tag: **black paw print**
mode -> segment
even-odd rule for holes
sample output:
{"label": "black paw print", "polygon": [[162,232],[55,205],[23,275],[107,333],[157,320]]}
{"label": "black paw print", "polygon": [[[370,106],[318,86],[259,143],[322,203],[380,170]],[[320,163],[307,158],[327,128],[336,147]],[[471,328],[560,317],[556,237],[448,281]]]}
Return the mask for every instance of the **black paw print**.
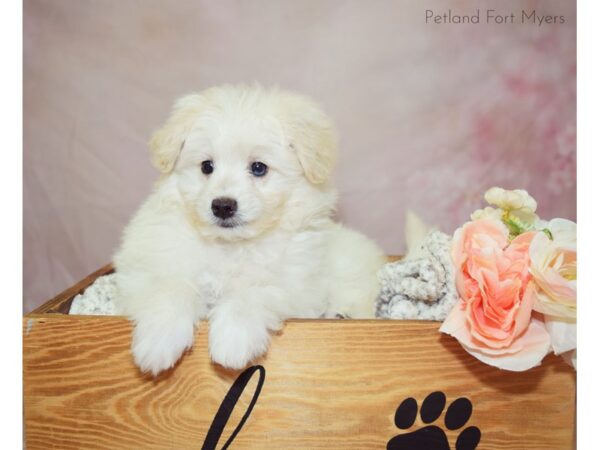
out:
{"label": "black paw print", "polygon": [[[396,436],[387,443],[387,450],[451,450],[448,439],[444,430],[436,425],[428,425],[414,431]],[[472,412],[472,403],[466,398],[459,398],[450,404],[446,412],[444,420],[445,428],[451,430],[456,430],[464,426],[468,421]],[[421,420],[426,424],[430,424],[440,417],[446,405],[446,397],[444,393],[438,391],[428,395],[422,403],[420,411]],[[395,416],[395,425],[401,429],[408,429],[415,423],[418,407],[415,398],[407,398],[398,407]],[[456,441],[455,450],[476,450],[482,434],[477,427],[471,426],[462,430]]]}

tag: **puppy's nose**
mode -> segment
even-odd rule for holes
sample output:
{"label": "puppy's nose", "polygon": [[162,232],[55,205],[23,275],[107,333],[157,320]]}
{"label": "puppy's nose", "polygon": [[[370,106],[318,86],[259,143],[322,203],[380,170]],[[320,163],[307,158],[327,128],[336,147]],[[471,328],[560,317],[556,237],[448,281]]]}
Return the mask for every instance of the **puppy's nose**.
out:
{"label": "puppy's nose", "polygon": [[237,209],[237,201],[234,199],[226,197],[221,197],[213,200],[211,207],[214,215],[219,218],[223,219],[227,219],[231,217],[236,213]]}

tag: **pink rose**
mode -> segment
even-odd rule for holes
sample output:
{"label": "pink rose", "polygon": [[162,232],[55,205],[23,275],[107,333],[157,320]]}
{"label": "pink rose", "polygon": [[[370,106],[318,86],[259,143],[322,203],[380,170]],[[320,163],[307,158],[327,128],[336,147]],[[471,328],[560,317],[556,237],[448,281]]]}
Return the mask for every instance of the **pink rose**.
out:
{"label": "pink rose", "polygon": [[461,298],[439,330],[455,337],[468,352],[483,362],[508,370],[522,371],[539,364],[549,350],[550,343],[549,336],[542,321],[532,315],[535,285],[531,283],[529,249],[530,244],[537,232],[525,232],[509,242],[509,229],[499,220],[484,218],[467,223],[455,233],[452,246],[452,257],[456,271],[456,285]]}

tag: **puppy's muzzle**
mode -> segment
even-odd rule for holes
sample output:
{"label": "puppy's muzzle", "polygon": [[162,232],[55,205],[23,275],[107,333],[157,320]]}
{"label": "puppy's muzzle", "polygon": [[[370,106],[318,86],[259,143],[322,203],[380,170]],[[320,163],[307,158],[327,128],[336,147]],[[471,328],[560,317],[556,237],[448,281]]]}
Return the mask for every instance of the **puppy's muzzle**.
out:
{"label": "puppy's muzzle", "polygon": [[234,199],[226,197],[221,197],[213,200],[211,205],[212,211],[215,217],[225,220],[230,218],[234,216],[238,208],[237,201]]}

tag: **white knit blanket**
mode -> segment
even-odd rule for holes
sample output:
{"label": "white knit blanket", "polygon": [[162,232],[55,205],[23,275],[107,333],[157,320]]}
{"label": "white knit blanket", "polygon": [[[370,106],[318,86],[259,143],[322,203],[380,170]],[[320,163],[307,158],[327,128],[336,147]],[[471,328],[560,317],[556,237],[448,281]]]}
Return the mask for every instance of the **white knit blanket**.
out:
{"label": "white knit blanket", "polygon": [[378,275],[381,286],[380,295],[376,302],[376,316],[380,318],[411,320],[428,320],[443,321],[458,300],[454,282],[454,271],[450,255],[451,237],[439,231],[431,231],[425,238],[421,244],[418,258],[399,261],[387,264],[380,270]]}
{"label": "white knit blanket", "polygon": [[86,315],[115,315],[115,310],[114,299],[116,292],[115,273],[98,277],[83,293],[76,296],[72,302],[69,314]]}

